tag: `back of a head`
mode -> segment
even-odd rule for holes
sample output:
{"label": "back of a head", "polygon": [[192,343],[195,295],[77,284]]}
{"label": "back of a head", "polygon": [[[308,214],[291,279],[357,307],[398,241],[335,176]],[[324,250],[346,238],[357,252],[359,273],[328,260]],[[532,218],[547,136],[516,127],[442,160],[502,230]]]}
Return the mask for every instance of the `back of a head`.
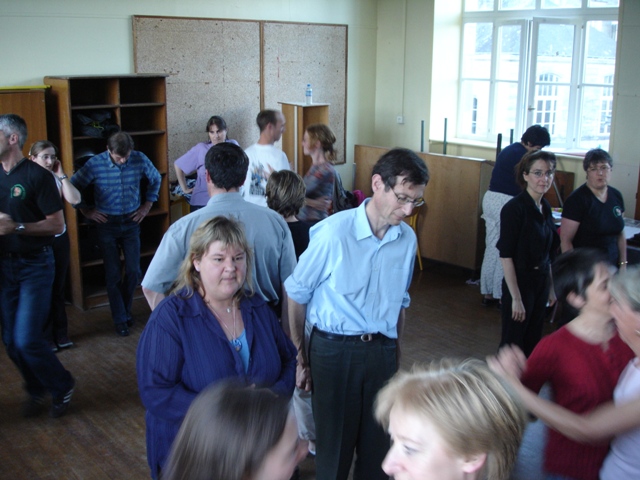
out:
{"label": "back of a head", "polygon": [[527,129],[524,133],[521,138],[521,142],[524,144],[530,143],[533,146],[538,146],[543,148],[547,146],[551,143],[550,135],[546,127],[542,127],[541,125],[533,125]]}
{"label": "back of a head", "polygon": [[110,136],[107,142],[107,147],[110,152],[123,157],[128,155],[135,147],[133,139],[130,134],[126,132],[120,131]]}
{"label": "back of a head", "polygon": [[[399,372],[378,394],[375,407],[376,418],[387,428],[391,409],[396,405],[404,411],[423,418],[435,427],[448,447],[459,456],[466,457],[481,454],[487,454],[482,477],[494,480],[507,480],[516,460],[526,421],[525,411],[510,388],[490,370],[485,363],[474,359],[462,361],[444,359],[427,367],[415,366],[411,372]],[[393,432],[397,436],[403,433]]]}
{"label": "back of a head", "polygon": [[260,111],[256,118],[256,123],[259,128],[260,132],[263,132],[267,127],[270,124],[276,125],[278,120],[278,116],[280,115],[280,111],[269,109],[264,110]]}
{"label": "back of a head", "polygon": [[227,142],[223,142],[211,147],[208,151],[205,157],[205,167],[210,177],[212,182],[216,187],[227,190],[235,188],[239,188],[244,184],[248,170],[249,162],[248,158],[244,151],[237,145]]}
{"label": "back of a head", "polygon": [[558,301],[567,309],[573,317],[577,316],[579,312],[575,307],[567,302],[567,296],[571,293],[584,297],[587,289],[595,279],[596,267],[599,264],[609,265],[608,256],[603,252],[599,250],[590,248],[578,248],[562,254],[556,259],[552,265],[553,288]]}
{"label": "back of a head", "polygon": [[327,158],[330,162],[334,162],[336,157],[336,153],[334,149],[334,145],[336,141],[335,135],[328,125],[319,123],[310,125],[306,128],[306,131],[309,136],[312,146],[315,142],[319,142],[321,147]]}
{"label": "back of a head", "polygon": [[304,204],[306,193],[306,187],[303,178],[295,172],[288,170],[272,171],[266,186],[266,198],[268,207],[277,212],[285,218],[297,215]]}
{"label": "back of a head", "polygon": [[0,130],[7,136],[14,134],[18,135],[18,144],[20,151],[23,148],[27,138],[27,126],[25,120],[17,114],[2,114],[0,117]]}
{"label": "back of a head", "polygon": [[412,150],[403,148],[395,148],[382,155],[373,168],[372,175],[379,174],[384,183],[391,188],[394,188],[397,177],[404,177],[404,181],[414,185],[426,185],[430,178],[428,169],[424,161]]}
{"label": "back of a head", "polygon": [[288,400],[277,396],[269,390],[251,388],[229,381],[221,381],[202,391],[191,405],[174,442],[162,476],[162,480],[247,480],[260,467],[268,453],[278,442],[283,433],[289,412]]}

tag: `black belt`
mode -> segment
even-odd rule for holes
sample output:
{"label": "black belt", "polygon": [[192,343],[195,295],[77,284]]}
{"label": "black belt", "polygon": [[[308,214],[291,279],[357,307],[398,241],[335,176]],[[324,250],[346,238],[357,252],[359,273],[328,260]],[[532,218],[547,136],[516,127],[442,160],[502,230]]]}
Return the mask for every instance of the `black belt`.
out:
{"label": "black belt", "polygon": [[20,259],[22,258],[27,259],[36,257],[43,253],[47,252],[52,248],[49,246],[44,246],[40,248],[29,252],[19,253],[21,252],[0,252],[0,258]]}
{"label": "black belt", "polygon": [[333,333],[328,332],[315,328],[312,333],[329,340],[346,341],[358,341],[366,343],[370,342],[377,339],[388,338],[381,333],[367,333],[356,335],[344,335]]}

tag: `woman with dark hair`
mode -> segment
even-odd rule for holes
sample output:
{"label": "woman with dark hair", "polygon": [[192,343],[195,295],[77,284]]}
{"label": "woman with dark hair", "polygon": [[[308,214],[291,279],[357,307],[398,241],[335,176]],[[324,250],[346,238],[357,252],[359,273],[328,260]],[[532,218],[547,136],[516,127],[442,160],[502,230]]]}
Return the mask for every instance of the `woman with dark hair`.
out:
{"label": "woman with dark hair", "polygon": [[162,480],[289,480],[296,466],[306,453],[306,444],[298,438],[295,418],[286,398],[274,395],[270,390],[247,388],[225,380],[202,391],[193,402],[177,435],[162,476]]}
{"label": "woman with dark hair", "polygon": [[164,464],[171,444],[191,403],[198,393],[212,383],[228,378],[235,378],[243,384],[269,388],[283,397],[290,398],[294,389],[297,350],[286,336],[271,308],[259,296],[252,296],[251,277],[251,251],[240,223],[221,216],[205,221],[192,235],[188,254],[182,264],[172,294],[166,298],[154,309],[141,337],[137,353],[137,368],[140,396],[146,409],[147,437],[147,452],[152,478],[157,479]]}
{"label": "woman with dark hair", "polygon": [[[45,331],[53,351],[58,351],[58,349],[72,347],[73,343],[68,336],[68,320],[65,308],[65,294],[66,280],[70,258],[70,247],[69,238],[65,224],[64,231],[55,236],[52,247],[55,261],[55,275],[52,289],[51,304]],[[52,173],[61,196],[72,205],[78,205],[81,201],[81,194],[71,182],[65,173],[59,160],[57,147],[51,142],[46,140],[40,140],[32,144],[29,153],[30,159]]]}
{"label": "woman with dark hair", "polygon": [[303,136],[303,150],[305,155],[311,156],[313,162],[309,170],[304,177],[306,188],[306,201],[298,216],[299,220],[316,223],[329,215],[335,180],[337,174],[332,164],[335,159],[334,145],[336,141],[335,135],[327,125],[321,124],[315,124],[308,126]]}
{"label": "woman with dark hair", "polygon": [[582,247],[596,248],[606,253],[611,264],[624,267],[627,263],[626,238],[624,232],[624,221],[623,214],[625,210],[622,194],[616,189],[609,186],[613,160],[607,151],[598,148],[589,150],[585,156],[583,163],[583,167],[586,173],[586,182],[572,193],[566,200],[563,207],[561,226],[561,247],[563,252]]}
{"label": "woman with dark hair", "polygon": [[[209,141],[199,143],[174,162],[174,166],[178,182],[183,192],[190,195],[189,201],[192,212],[207,204],[209,197],[206,184],[206,180],[205,157],[208,150],[213,146],[219,143],[226,142],[232,143],[238,146],[238,142],[227,138],[227,125],[224,119],[219,116],[213,116],[207,121],[206,131],[209,137]],[[186,175],[197,173],[195,186],[190,189],[187,184]]]}
{"label": "woman with dark hair", "polygon": [[502,337],[499,345],[513,344],[518,345],[528,357],[542,336],[543,323],[547,302],[554,303],[555,297],[551,286],[551,265],[560,242],[553,219],[550,205],[543,197],[552,184],[557,159],[553,153],[544,151],[536,151],[525,155],[516,167],[516,179],[524,191],[505,204],[500,215],[500,237],[497,244],[504,272],[502,295]]}

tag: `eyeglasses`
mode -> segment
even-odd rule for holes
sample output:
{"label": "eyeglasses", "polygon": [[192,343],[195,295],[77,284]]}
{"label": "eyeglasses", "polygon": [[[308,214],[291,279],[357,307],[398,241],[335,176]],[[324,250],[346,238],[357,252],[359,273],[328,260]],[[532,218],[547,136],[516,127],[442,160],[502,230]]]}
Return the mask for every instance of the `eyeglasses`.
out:
{"label": "eyeglasses", "polygon": [[398,194],[392,189],[391,191],[393,192],[397,199],[397,201],[400,205],[413,204],[413,207],[419,207],[423,205],[424,205],[425,201],[423,197],[421,197],[417,199],[411,199],[407,196],[402,194]]}
{"label": "eyeglasses", "polygon": [[45,160],[47,160],[56,161],[58,157],[54,154],[55,155],[43,154],[38,154],[37,157],[38,158]]}
{"label": "eyeglasses", "polygon": [[534,176],[538,179],[542,178],[543,176],[549,179],[554,177],[555,171],[556,170],[541,171],[543,170],[535,170],[528,173]]}
{"label": "eyeglasses", "polygon": [[589,172],[596,172],[600,174],[604,174],[608,173],[611,169],[612,168],[608,165],[602,165],[598,167],[590,167],[586,170]]}

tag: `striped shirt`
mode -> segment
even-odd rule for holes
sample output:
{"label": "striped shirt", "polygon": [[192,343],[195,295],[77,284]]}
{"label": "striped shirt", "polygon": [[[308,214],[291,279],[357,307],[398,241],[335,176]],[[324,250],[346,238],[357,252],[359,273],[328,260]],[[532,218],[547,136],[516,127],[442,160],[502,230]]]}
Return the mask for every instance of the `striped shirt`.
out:
{"label": "striped shirt", "polygon": [[93,183],[94,189],[95,208],[106,215],[123,215],[132,213],[139,208],[142,202],[140,184],[143,178],[148,179],[145,201],[157,202],[161,181],[161,175],[146,155],[133,149],[126,163],[122,165],[117,165],[112,161],[108,150],[89,159],[71,178],[72,184],[81,191]]}

